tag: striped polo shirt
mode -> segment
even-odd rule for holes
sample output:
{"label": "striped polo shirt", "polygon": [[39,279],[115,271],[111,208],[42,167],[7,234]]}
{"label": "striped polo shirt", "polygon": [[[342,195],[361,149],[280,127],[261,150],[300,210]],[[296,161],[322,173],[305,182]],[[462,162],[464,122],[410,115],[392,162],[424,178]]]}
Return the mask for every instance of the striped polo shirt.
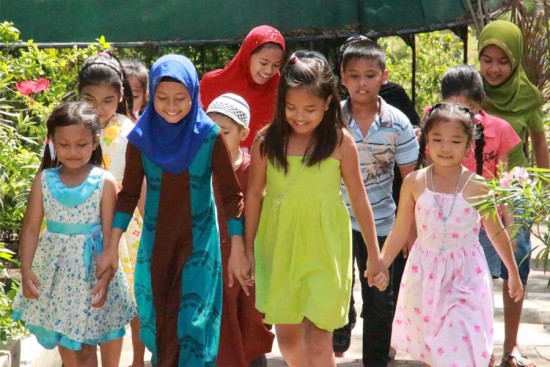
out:
{"label": "striped polo shirt", "polygon": [[[392,196],[392,188],[394,176],[394,168],[395,164],[402,166],[416,163],[419,149],[412,125],[409,120],[401,111],[385,102],[382,98],[378,96],[380,109],[366,136],[362,134],[360,128],[350,114],[349,99],[342,101],[342,111],[343,117],[356,143],[359,155],[360,167],[362,177],[373,212],[378,236],[387,236],[394,225],[396,206]],[[345,186],[342,181],[342,194],[350,215],[353,230],[360,231],[348,198]]]}

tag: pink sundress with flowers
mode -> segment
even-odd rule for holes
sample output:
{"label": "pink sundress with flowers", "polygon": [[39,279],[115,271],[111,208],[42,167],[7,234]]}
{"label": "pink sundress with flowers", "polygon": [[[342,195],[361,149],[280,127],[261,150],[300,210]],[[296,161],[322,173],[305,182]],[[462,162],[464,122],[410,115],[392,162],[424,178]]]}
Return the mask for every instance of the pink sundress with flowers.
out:
{"label": "pink sundress with flowers", "polygon": [[[463,196],[464,187],[458,192],[453,210],[449,213],[455,194],[435,193],[426,186],[416,203],[415,214],[418,236],[408,259],[402,280],[393,325],[391,346],[409,353],[412,357],[435,367],[487,367],[493,348],[493,313],[491,281],[488,268],[482,248],[478,241],[480,222],[479,214]],[[442,213],[435,201],[444,209]],[[444,221],[445,214],[449,217]]]}

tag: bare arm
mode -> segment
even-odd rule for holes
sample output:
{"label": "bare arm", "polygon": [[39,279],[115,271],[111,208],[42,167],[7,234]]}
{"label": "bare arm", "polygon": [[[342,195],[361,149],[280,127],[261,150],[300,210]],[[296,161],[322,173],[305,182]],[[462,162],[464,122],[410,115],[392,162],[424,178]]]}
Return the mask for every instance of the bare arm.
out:
{"label": "bare arm", "polygon": [[548,145],[546,140],[545,131],[540,131],[536,132],[530,131],[530,137],[532,141],[532,144],[536,163],[538,168],[550,168]]}
{"label": "bare arm", "polygon": [[32,264],[39,238],[41,224],[44,216],[42,203],[43,197],[41,183],[41,176],[44,172],[40,172],[34,178],[23,222],[20,243],[21,269],[22,275],[23,297],[31,299],[38,298],[40,295],[38,289],[41,285],[32,270]]}
{"label": "bare arm", "polygon": [[245,242],[247,257],[251,265],[251,277],[253,277],[255,271],[254,266],[254,242],[259,222],[263,199],[264,198],[266,183],[267,158],[261,156],[260,151],[260,141],[256,140],[252,148],[251,155],[251,160],[249,169],[248,188],[246,197],[245,216]]}
{"label": "bare arm", "polygon": [[392,229],[385,242],[381,253],[385,266],[389,267],[403,247],[409,238],[411,231],[416,231],[412,228],[415,221],[410,218],[414,218],[415,203],[416,201],[413,194],[419,175],[417,171],[405,177],[401,188],[400,197],[396,220]]}
{"label": "bare arm", "polygon": [[376,235],[376,230],[373,213],[365,189],[359,166],[359,157],[355,143],[353,139],[348,132],[344,129],[343,134],[342,142],[340,146],[341,154],[341,172],[351,205],[367,248],[368,256],[367,275],[371,284],[371,276],[374,276],[381,272],[385,273],[387,272],[381,261],[379,245]]}
{"label": "bare arm", "polygon": [[[417,234],[416,230],[415,217],[410,218],[411,222],[412,220],[409,236],[402,250],[404,257],[407,257],[413,244],[416,239]],[[410,173],[414,171],[416,163],[403,166],[399,166],[401,177],[406,178]]]}

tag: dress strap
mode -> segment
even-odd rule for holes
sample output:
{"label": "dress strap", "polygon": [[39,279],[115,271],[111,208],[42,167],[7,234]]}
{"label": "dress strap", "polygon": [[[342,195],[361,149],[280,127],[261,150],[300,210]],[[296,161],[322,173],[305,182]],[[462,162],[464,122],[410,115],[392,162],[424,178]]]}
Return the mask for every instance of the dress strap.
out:
{"label": "dress strap", "polygon": [[462,187],[463,188],[459,191],[462,192],[463,192],[465,188],[473,177],[477,176],[476,175],[475,173],[471,173],[467,179]]}

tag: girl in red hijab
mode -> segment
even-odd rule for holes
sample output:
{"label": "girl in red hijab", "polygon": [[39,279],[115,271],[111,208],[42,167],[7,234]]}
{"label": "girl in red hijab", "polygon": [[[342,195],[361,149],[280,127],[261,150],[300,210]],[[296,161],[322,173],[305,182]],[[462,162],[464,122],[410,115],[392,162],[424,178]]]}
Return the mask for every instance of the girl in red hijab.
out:
{"label": "girl in red hijab", "polygon": [[279,70],[284,60],[285,42],[281,33],[276,29],[267,25],[262,25],[251,30],[244,40],[238,52],[230,62],[223,68],[206,73],[202,79],[200,86],[202,106],[205,110],[214,99],[222,94],[230,92],[240,95],[248,102],[251,111],[250,132],[248,138],[241,143],[241,147],[250,148],[258,130],[271,121],[274,112],[276,92],[280,77]]}

